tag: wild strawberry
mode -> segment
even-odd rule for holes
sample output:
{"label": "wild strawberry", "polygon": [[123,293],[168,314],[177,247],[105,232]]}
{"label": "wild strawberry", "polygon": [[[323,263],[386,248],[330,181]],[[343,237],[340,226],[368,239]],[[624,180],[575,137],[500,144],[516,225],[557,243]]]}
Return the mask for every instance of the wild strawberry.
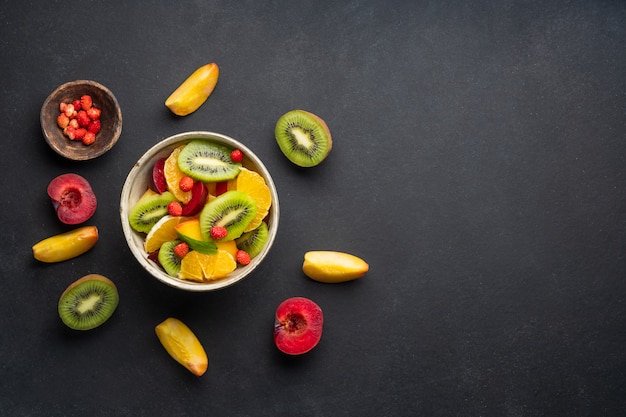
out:
{"label": "wild strawberry", "polygon": [[67,106],[67,103],[63,102],[62,101],[59,105],[59,108],[60,112],[64,113]]}
{"label": "wild strawberry", "polygon": [[192,178],[188,176],[183,176],[185,177],[182,177],[179,183],[179,187],[181,191],[186,192],[191,191],[193,187],[194,183],[193,179]]}
{"label": "wild strawberry", "polygon": [[249,254],[246,251],[242,250],[237,250],[236,255],[236,262],[242,265],[247,265],[251,262],[251,258]]}
{"label": "wild strawberry", "polygon": [[88,95],[84,95],[80,97],[81,109],[85,110],[89,110],[92,106],[92,100],[91,96]]}
{"label": "wild strawberry", "polygon": [[70,125],[68,125],[63,131],[64,135],[70,139],[71,140],[75,140],[75,130],[77,129]]}
{"label": "wild strawberry", "polygon": [[88,125],[87,128],[88,131],[93,133],[95,134],[99,132],[101,128],[101,121],[99,120],[91,120]]}
{"label": "wild strawberry", "polygon": [[83,140],[87,132],[87,130],[86,129],[81,127],[82,128],[75,129],[74,132],[74,140],[81,141]]}
{"label": "wild strawberry", "polygon": [[181,216],[182,214],[182,205],[177,201],[173,201],[168,204],[167,209],[169,214],[173,216]]}
{"label": "wild strawberry", "polygon": [[84,145],[90,145],[94,143],[96,138],[95,134],[91,132],[87,131],[84,136],[82,140],[82,141]]}
{"label": "wild strawberry", "polygon": [[226,228],[219,226],[212,226],[210,230],[210,234],[212,239],[218,240],[223,238],[227,236],[228,232]]}
{"label": "wild strawberry", "polygon": [[182,242],[173,247],[174,254],[180,259],[183,259],[187,254],[189,251],[189,247],[187,243],[186,242]]}
{"label": "wild strawberry", "polygon": [[80,127],[85,128],[88,126],[91,120],[87,114],[86,110],[81,110],[77,112],[76,117],[77,122]]}
{"label": "wild strawberry", "polygon": [[68,103],[65,107],[64,113],[65,113],[67,117],[72,118],[76,116],[76,111],[72,103],[69,104]]}
{"label": "wild strawberry", "polygon": [[74,129],[78,129],[80,127],[77,120],[74,118],[70,118],[69,125],[70,126],[74,128]]}
{"label": "wild strawberry", "polygon": [[66,113],[60,113],[58,117],[57,118],[57,122],[58,126],[62,129],[64,129],[68,126],[70,121],[69,117],[64,114]]}
{"label": "wild strawberry", "polygon": [[90,119],[95,120],[100,118],[101,114],[101,110],[97,108],[93,107],[92,107],[87,110],[87,115],[88,115]]}
{"label": "wild strawberry", "polygon": [[243,158],[243,154],[241,150],[240,149],[236,149],[232,151],[230,156],[232,161],[236,163],[238,163],[242,162]]}
{"label": "wild strawberry", "polygon": [[73,106],[76,111],[80,111],[82,109],[80,100],[74,100],[72,103]]}

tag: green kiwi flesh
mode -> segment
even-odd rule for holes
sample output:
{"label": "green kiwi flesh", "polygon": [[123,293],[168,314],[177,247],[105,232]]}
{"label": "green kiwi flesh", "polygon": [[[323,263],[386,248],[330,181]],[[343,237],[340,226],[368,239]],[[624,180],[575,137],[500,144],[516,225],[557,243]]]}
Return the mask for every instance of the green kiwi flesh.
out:
{"label": "green kiwi flesh", "polygon": [[187,175],[197,180],[205,182],[214,182],[230,180],[236,177],[240,170],[241,164],[232,162],[230,155],[232,150],[225,146],[213,143],[203,140],[192,140],[183,148],[178,157],[178,164],[181,171]]}
{"label": "green kiwi flesh", "polygon": [[164,216],[168,214],[167,206],[170,202],[175,201],[175,196],[168,191],[161,194],[157,194],[142,198],[133,206],[129,212],[129,223],[132,228],[139,232],[148,233],[153,226]]}
{"label": "green kiwi flesh", "polygon": [[241,236],[248,224],[256,217],[257,205],[254,199],[242,191],[232,190],[225,193],[205,205],[199,216],[200,227],[203,238],[206,240],[211,240],[210,231],[213,226],[223,226],[228,232],[227,236],[221,240],[233,240]]}
{"label": "green kiwi flesh", "polygon": [[321,163],[328,155],[332,147],[332,138],[327,125],[321,118],[309,112],[302,110],[293,110],[286,113],[279,118],[275,127],[275,137],[280,149],[287,158],[296,165],[303,167],[312,167]]}
{"label": "green kiwi flesh", "polygon": [[261,222],[261,224],[256,228],[248,232],[243,233],[240,237],[235,240],[238,249],[246,251],[250,256],[252,258],[256,257],[263,249],[269,237],[269,230],[267,225],[265,222]]}
{"label": "green kiwi flesh", "polygon": [[61,295],[58,305],[58,313],[63,323],[69,327],[76,330],[89,330],[98,327],[108,320],[116,309],[119,303],[119,295],[115,284],[107,278],[98,274],[89,274],[76,281],[67,288]]}
{"label": "green kiwi flesh", "polygon": [[181,243],[182,242],[179,240],[164,242],[159,250],[158,256],[158,260],[161,265],[167,274],[174,277],[178,277],[181,267],[181,259],[176,255],[174,251],[174,247],[180,243]]}

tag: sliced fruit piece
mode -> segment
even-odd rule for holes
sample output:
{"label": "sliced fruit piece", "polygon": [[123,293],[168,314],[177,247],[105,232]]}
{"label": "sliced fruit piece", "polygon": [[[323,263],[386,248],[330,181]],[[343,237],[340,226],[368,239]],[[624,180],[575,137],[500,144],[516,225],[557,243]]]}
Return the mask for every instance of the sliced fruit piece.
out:
{"label": "sliced fruit piece", "polygon": [[142,199],[150,196],[157,195],[158,193],[150,188],[148,188],[140,198],[138,201]]}
{"label": "sliced fruit piece", "polygon": [[169,241],[176,240],[178,236],[175,227],[180,223],[185,220],[185,218],[176,216],[166,215],[159,220],[149,231],[144,242],[144,248],[147,253],[150,253],[160,249],[163,243]]}
{"label": "sliced fruit piece", "polygon": [[134,230],[145,233],[148,233],[153,226],[163,217],[169,213],[167,207],[170,202],[175,201],[175,197],[170,192],[165,192],[162,194],[157,194],[140,199],[129,211],[129,224]]}
{"label": "sliced fruit piece", "polygon": [[201,211],[205,204],[208,196],[208,190],[204,183],[200,181],[196,181],[193,185],[191,192],[192,196],[188,203],[183,205],[182,212],[182,216],[193,216],[197,214]]}
{"label": "sliced fruit piece", "polygon": [[199,220],[194,218],[181,223],[175,227],[176,232],[179,239],[185,242],[194,250],[204,254],[215,254],[217,250],[216,244],[212,241],[208,241],[203,239],[200,229],[200,224]]}
{"label": "sliced fruit piece", "polygon": [[369,265],[362,259],[353,255],[341,252],[331,251],[310,251],[304,254],[304,260],[302,268],[304,273],[310,278],[316,281],[328,283],[338,283],[353,280],[362,277],[369,269]]}
{"label": "sliced fruit piece", "polygon": [[179,188],[180,181],[185,175],[180,169],[178,163],[178,157],[186,145],[180,145],[171,152],[164,164],[164,174],[168,191],[174,195],[177,200],[184,204],[188,203],[192,197],[192,191],[184,191]]}
{"label": "sliced fruit piece", "polygon": [[158,260],[161,265],[167,274],[174,277],[177,277],[181,268],[181,259],[175,254],[174,247],[180,243],[181,243],[180,239],[163,243],[159,251],[158,256]]}
{"label": "sliced fruit piece", "polygon": [[155,327],[155,332],[159,340],[165,349],[172,358],[187,369],[196,376],[200,376],[204,374],[208,367],[208,357],[202,345],[194,333],[181,321],[175,318],[170,317]]}
{"label": "sliced fruit piece", "polygon": [[214,226],[222,226],[228,230],[228,234],[223,240],[233,240],[239,237],[243,232],[247,226],[256,216],[256,202],[246,193],[239,191],[228,191],[205,205],[199,216],[201,231],[203,237],[206,241],[210,239],[210,229]]}
{"label": "sliced fruit piece", "polygon": [[79,224],[88,220],[95,213],[97,206],[97,199],[89,183],[86,179],[79,175],[71,173],[67,173],[58,176],[51,181],[47,187],[47,191],[57,215],[60,221],[66,224]]}
{"label": "sliced fruit piece", "polygon": [[332,139],[330,131],[324,120],[312,113],[302,110],[293,110],[286,113],[279,118],[275,127],[275,138],[283,154],[292,162],[297,165],[304,167],[311,167],[320,164],[328,155],[332,147]]}
{"label": "sliced fruit piece", "polygon": [[89,274],[72,283],[62,294],[59,300],[58,307],[58,312],[60,317],[64,324],[73,329],[78,330],[89,330],[98,327],[108,320],[116,309],[119,302],[119,297],[117,289],[115,285],[110,279],[98,274]]}
{"label": "sliced fruit piece", "polygon": [[185,256],[181,261],[181,268],[179,272],[178,277],[182,279],[198,282],[204,282],[204,275],[200,258],[204,255],[196,251],[192,251]]}
{"label": "sliced fruit piece", "polygon": [[242,167],[239,174],[236,178],[236,190],[244,192],[253,198],[257,204],[257,212],[255,217],[249,224],[243,232],[247,232],[256,228],[261,224],[268,213],[272,203],[271,192],[264,179],[260,174]]}
{"label": "sliced fruit piece", "polygon": [[233,258],[234,260],[236,257],[236,253],[238,249],[236,244],[235,241],[231,240],[229,241],[222,241],[216,242],[216,245],[218,250],[222,250],[230,254]]}
{"label": "sliced fruit piece", "polygon": [[261,224],[255,229],[245,233],[235,240],[237,247],[247,252],[250,256],[252,258],[256,257],[263,249],[269,238],[269,230],[268,226],[265,222],[261,222]]}
{"label": "sliced fruit piece", "polygon": [[323,322],[323,313],[319,305],[307,298],[301,297],[292,297],[282,302],[276,310],[274,330],[274,341],[278,349],[283,352],[290,355],[300,355],[308,352],[318,344],[322,336]]}
{"label": "sliced fruit piece", "polygon": [[225,146],[213,143],[203,140],[191,140],[180,152],[178,156],[178,166],[182,172],[196,180],[207,182],[216,182],[228,180],[234,178],[240,171],[241,164],[232,162],[230,155],[231,150]]}
{"label": "sliced fruit piece", "polygon": [[164,168],[167,157],[159,158],[155,163],[153,167],[152,176],[152,183],[155,191],[161,194],[168,190],[164,172]]}
{"label": "sliced fruit piece", "polygon": [[237,265],[231,254],[224,250],[217,250],[216,254],[210,255],[201,253],[197,251],[189,252],[181,262],[181,269],[179,275],[180,278],[200,281],[198,267],[199,265],[202,272],[202,281],[221,279],[236,269]]}
{"label": "sliced fruit piece", "polygon": [[32,247],[34,258],[42,262],[51,263],[60,262],[74,258],[90,250],[98,242],[98,230],[96,226],[84,226],[77,229],[47,238],[39,242]]}
{"label": "sliced fruit piece", "polygon": [[179,116],[185,116],[194,112],[205,102],[213,91],[217,83],[219,75],[219,68],[216,63],[211,63],[202,66],[194,71],[165,101],[165,105],[175,114]]}

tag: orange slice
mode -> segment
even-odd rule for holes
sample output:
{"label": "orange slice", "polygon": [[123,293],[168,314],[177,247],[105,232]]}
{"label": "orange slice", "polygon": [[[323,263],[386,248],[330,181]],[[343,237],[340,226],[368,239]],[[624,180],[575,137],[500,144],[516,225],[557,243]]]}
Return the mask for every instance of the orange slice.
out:
{"label": "orange slice", "polygon": [[150,230],[146,236],[144,248],[148,254],[160,248],[163,243],[177,239],[177,233],[175,227],[182,221],[188,219],[183,217],[178,217],[166,215],[157,222]]}
{"label": "orange slice", "polygon": [[166,160],[164,167],[164,174],[168,189],[175,197],[176,199],[185,204],[189,202],[192,196],[192,192],[190,191],[185,192],[180,189],[179,184],[180,180],[186,175],[181,171],[178,165],[178,156],[182,150],[187,145],[181,145],[173,150],[169,157]]}
{"label": "orange slice", "polygon": [[189,252],[181,261],[181,269],[179,275],[180,278],[196,281],[201,281],[214,280],[225,277],[228,274],[236,269],[237,265],[235,260],[230,253],[222,249],[218,249],[217,253],[212,255],[203,254],[196,251]]}
{"label": "orange slice", "polygon": [[233,258],[234,260],[236,257],[236,253],[238,249],[234,240],[229,240],[231,241],[216,241],[216,245],[218,249],[219,250],[223,250],[230,254]]}
{"label": "orange slice", "polygon": [[253,230],[260,225],[260,224],[267,215],[272,202],[270,190],[262,176],[255,172],[242,167],[236,179],[236,190],[244,192],[253,198],[257,204],[257,212],[256,216],[249,224],[244,231],[245,232]]}
{"label": "orange slice", "polygon": [[196,251],[190,251],[181,261],[181,268],[179,274],[179,278],[200,282],[204,281],[204,274],[202,268],[202,257],[207,256],[200,253]]}

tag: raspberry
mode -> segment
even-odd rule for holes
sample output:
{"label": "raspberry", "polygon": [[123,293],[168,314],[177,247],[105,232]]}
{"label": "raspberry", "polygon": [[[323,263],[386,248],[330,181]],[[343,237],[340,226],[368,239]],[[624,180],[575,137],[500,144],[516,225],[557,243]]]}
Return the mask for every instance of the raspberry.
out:
{"label": "raspberry", "polygon": [[249,254],[246,251],[242,250],[237,250],[236,255],[236,259],[239,264],[243,265],[247,265],[251,262],[251,258]]}
{"label": "raspberry", "polygon": [[189,251],[189,247],[187,243],[186,242],[182,242],[175,246],[174,246],[173,250],[176,256],[180,259],[184,258],[187,254]]}
{"label": "raspberry", "polygon": [[89,110],[92,106],[92,100],[91,96],[88,95],[84,95],[80,97],[81,109],[85,110]]}
{"label": "raspberry", "polygon": [[182,205],[177,201],[173,201],[168,204],[167,209],[169,214],[173,216],[181,216],[182,214]]}
{"label": "raspberry", "polygon": [[212,239],[218,240],[223,238],[227,236],[228,232],[226,228],[219,226],[212,226],[210,230],[210,234]]}
{"label": "raspberry", "polygon": [[242,162],[243,158],[243,154],[241,150],[237,149],[236,149],[232,151],[230,156],[232,161],[236,163]]}
{"label": "raspberry", "polygon": [[60,113],[58,117],[57,118],[57,122],[58,126],[62,129],[64,129],[69,125],[70,119],[64,113]]}
{"label": "raspberry", "polygon": [[85,134],[85,135],[82,140],[83,144],[86,145],[90,145],[94,143],[96,138],[94,133],[87,131]]}
{"label": "raspberry", "polygon": [[80,111],[82,108],[80,100],[74,100],[72,103],[73,106],[76,111]]}
{"label": "raspberry", "polygon": [[90,119],[95,120],[100,118],[101,114],[101,110],[97,108],[93,107],[92,107],[87,110],[87,115],[88,115]]}
{"label": "raspberry", "polygon": [[179,187],[181,191],[187,192],[192,190],[194,183],[194,182],[192,178],[188,176],[183,176],[185,177],[182,177],[179,183]]}
{"label": "raspberry", "polygon": [[87,130],[86,129],[81,127],[82,128],[75,129],[74,132],[74,140],[81,141],[83,140],[87,132]]}
{"label": "raspberry", "polygon": [[100,120],[91,120],[88,125],[87,128],[88,131],[93,133],[95,134],[99,132],[101,128],[101,124]]}
{"label": "raspberry", "polygon": [[78,123],[79,126],[84,128],[88,126],[91,120],[87,114],[88,113],[84,110],[79,110],[76,115],[76,119]]}

